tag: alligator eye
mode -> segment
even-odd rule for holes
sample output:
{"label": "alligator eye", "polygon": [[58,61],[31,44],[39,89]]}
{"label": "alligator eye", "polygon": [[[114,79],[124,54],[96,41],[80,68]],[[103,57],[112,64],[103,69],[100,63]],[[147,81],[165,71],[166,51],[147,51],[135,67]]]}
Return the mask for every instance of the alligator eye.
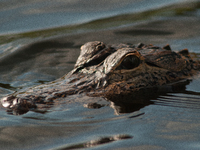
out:
{"label": "alligator eye", "polygon": [[133,55],[130,55],[126,57],[127,58],[124,58],[119,67],[116,68],[118,69],[132,69],[139,66],[140,62],[140,60],[137,56]]}

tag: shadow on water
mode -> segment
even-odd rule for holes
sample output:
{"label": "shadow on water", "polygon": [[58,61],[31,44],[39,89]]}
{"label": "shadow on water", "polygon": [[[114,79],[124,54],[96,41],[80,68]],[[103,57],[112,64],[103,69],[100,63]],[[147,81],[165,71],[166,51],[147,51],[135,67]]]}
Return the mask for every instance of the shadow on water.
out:
{"label": "shadow on water", "polygon": [[126,135],[115,135],[113,136],[107,137],[103,137],[96,140],[92,140],[88,142],[78,144],[69,146],[64,146],[59,148],[53,149],[56,150],[66,150],[75,149],[90,148],[105,144],[107,144],[111,142],[122,140],[134,138],[132,136]]}
{"label": "shadow on water", "polygon": [[187,80],[179,82],[169,85],[167,85],[159,87],[154,87],[143,89],[140,90],[133,94],[125,95],[117,95],[111,99],[108,99],[112,102],[110,106],[115,110],[115,114],[120,115],[120,114],[131,113],[139,110],[149,105],[158,105],[174,107],[197,109],[199,109],[200,107],[200,103],[199,99],[200,97],[200,93],[186,91],[186,87],[190,82],[190,80]]}

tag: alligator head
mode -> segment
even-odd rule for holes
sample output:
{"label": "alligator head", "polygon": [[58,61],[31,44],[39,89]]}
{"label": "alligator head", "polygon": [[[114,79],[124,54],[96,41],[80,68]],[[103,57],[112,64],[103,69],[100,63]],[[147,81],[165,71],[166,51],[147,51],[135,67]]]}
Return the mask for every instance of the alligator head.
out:
{"label": "alligator head", "polygon": [[147,88],[151,88],[157,86],[161,86],[188,78],[197,73],[199,66],[198,62],[193,61],[189,54],[188,50],[186,49],[176,52],[172,51],[169,45],[167,45],[162,48],[151,45],[146,45],[141,43],[136,46],[129,44],[122,44],[107,46],[102,42],[95,41],[93,42],[88,42],[81,47],[81,51],[73,70],[63,77],[57,80],[47,84],[33,87],[25,91],[20,91],[6,97],[1,100],[3,106],[13,110],[18,110],[26,112],[30,109],[36,108],[38,104],[52,105],[55,99],[65,99],[68,95],[79,94],[84,92],[92,96],[100,96],[111,100],[115,99],[119,99],[120,96],[128,95],[131,93],[136,93],[141,90]]}

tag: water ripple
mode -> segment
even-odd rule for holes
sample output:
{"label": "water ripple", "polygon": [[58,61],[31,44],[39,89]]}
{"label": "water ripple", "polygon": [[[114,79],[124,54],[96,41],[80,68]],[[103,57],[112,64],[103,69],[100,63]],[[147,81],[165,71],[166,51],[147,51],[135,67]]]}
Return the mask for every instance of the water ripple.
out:
{"label": "water ripple", "polygon": [[167,106],[176,107],[185,108],[196,109],[200,109],[200,95],[187,94],[183,93],[170,93],[165,96],[161,96],[155,100],[152,100],[156,106],[157,105]]}

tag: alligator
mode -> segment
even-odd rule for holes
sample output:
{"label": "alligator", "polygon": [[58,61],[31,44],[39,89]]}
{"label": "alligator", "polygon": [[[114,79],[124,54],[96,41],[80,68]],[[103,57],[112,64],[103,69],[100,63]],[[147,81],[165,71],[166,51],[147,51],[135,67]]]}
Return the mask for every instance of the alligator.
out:
{"label": "alligator", "polygon": [[172,51],[170,45],[167,45],[163,47],[155,46],[151,44],[147,45],[140,43],[137,45],[129,44],[122,44],[106,45],[100,41],[92,41],[94,42],[89,42],[81,46],[81,51],[73,70],[66,75],[52,82],[33,87],[23,91],[19,91],[0,99],[3,106],[10,110],[20,111],[22,114],[30,110],[36,109],[39,104],[44,104],[44,106],[49,106],[53,105],[54,101],[61,99],[67,100],[67,96],[84,93],[90,96],[98,97],[102,97],[108,100],[121,100],[121,97],[131,94],[137,96],[137,93],[142,90],[148,88],[157,87],[173,83],[187,79],[198,73],[200,66],[198,61],[194,61],[190,55],[187,48],[177,52]]}

